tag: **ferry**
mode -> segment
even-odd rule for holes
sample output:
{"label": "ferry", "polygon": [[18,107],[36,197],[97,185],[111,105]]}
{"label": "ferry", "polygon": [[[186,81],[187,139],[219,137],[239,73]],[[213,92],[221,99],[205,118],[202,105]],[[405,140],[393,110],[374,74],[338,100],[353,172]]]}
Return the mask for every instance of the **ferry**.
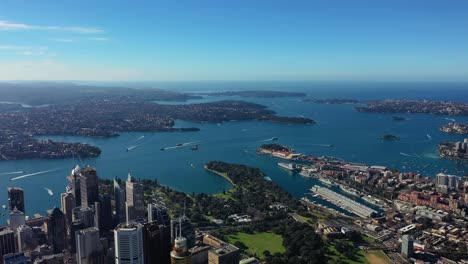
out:
{"label": "ferry", "polygon": [[319,178],[319,181],[324,184],[330,186],[336,186],[336,184],[332,181],[328,179],[324,178]]}
{"label": "ferry", "polygon": [[160,148],[161,151],[165,150],[164,146],[163,148]]}
{"label": "ferry", "polygon": [[290,163],[281,163],[281,162],[277,164],[279,166],[285,169],[292,171],[297,171],[299,169],[296,164]]}
{"label": "ferry", "polygon": [[185,145],[182,143],[177,143],[175,146],[179,147]]}

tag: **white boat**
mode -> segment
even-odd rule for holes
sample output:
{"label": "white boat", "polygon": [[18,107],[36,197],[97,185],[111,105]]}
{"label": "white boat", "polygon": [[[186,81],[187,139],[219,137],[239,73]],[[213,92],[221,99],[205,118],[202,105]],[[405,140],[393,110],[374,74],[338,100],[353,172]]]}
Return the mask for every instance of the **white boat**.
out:
{"label": "white boat", "polygon": [[282,162],[278,163],[278,167],[279,166],[285,169],[292,171],[297,171],[299,169],[297,165],[292,163],[280,163]]}

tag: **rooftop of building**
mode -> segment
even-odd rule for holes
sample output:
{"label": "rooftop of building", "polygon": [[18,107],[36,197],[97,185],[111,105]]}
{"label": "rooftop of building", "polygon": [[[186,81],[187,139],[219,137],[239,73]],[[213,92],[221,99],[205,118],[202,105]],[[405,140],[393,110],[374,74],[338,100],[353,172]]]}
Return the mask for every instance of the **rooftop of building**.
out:
{"label": "rooftop of building", "polygon": [[10,228],[6,228],[0,231],[0,236],[12,233],[14,234],[14,230],[13,232]]}
{"label": "rooftop of building", "polygon": [[16,190],[23,191],[23,189],[19,187],[9,187],[7,188],[9,192],[11,190]]}
{"label": "rooftop of building", "polygon": [[117,226],[115,230],[126,231],[132,231],[134,230],[142,227],[142,224],[135,222],[131,222],[127,223],[122,223]]}
{"label": "rooftop of building", "polygon": [[99,229],[96,227],[91,227],[77,231],[81,234],[91,233],[95,232],[99,232]]}
{"label": "rooftop of building", "polygon": [[230,244],[226,243],[225,243],[220,246],[220,247],[212,249],[211,252],[212,252],[217,255],[220,256],[226,255],[239,250],[238,248]]}

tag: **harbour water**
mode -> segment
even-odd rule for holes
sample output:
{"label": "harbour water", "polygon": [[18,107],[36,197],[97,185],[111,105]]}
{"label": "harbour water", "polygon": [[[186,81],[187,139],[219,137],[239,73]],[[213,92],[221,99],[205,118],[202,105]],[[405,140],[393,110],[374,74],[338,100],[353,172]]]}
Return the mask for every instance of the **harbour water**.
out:
{"label": "harbour water", "polygon": [[[468,123],[468,117],[454,117],[419,114],[382,114],[360,113],[354,110],[354,105],[331,105],[302,102],[302,98],[264,98],[208,97],[190,103],[229,99],[241,99],[266,105],[280,115],[309,117],[317,121],[316,125],[291,125],[252,121],[236,121],[219,124],[177,121],[177,126],[198,127],[202,129],[197,132],[144,132],[121,133],[119,137],[105,138],[67,137],[59,136],[47,137],[54,140],[90,143],[103,149],[100,157],[85,159],[0,161],[0,188],[5,190],[0,198],[0,204],[7,204],[6,187],[17,186],[24,188],[26,203],[26,215],[32,216],[36,213],[45,214],[46,210],[54,206],[60,207],[60,195],[67,183],[66,177],[76,164],[96,166],[100,177],[110,179],[116,177],[125,178],[129,169],[136,178],[157,179],[161,184],[189,193],[217,193],[232,187],[226,180],[203,169],[203,164],[211,160],[239,163],[260,168],[274,181],[298,198],[303,197],[313,185],[321,184],[316,180],[304,178],[298,174],[293,174],[277,166],[279,159],[256,154],[256,148],[277,136],[276,143],[290,146],[298,152],[318,156],[327,155],[372,165],[381,165],[400,170],[418,172],[425,176],[433,176],[441,171],[462,176],[468,173],[468,163],[438,158],[437,143],[444,141],[458,141],[463,139],[462,135],[448,134],[438,131],[439,127],[450,122],[447,118],[454,118],[457,122]],[[260,83],[256,82],[228,83],[209,82],[205,83],[159,83],[150,85],[162,88],[192,91],[209,91],[254,89],[300,91],[306,92],[309,98],[334,98],[375,99],[394,98],[468,101],[468,87],[457,84],[401,84],[376,83],[372,84],[338,83],[333,85],[317,83]],[[199,150],[182,147],[161,151],[160,148],[188,142],[197,142]],[[383,141],[378,138],[384,134],[400,135],[399,141]],[[392,121],[394,115],[407,117],[407,121]],[[27,174],[34,174],[11,181],[9,179]],[[5,224],[6,216],[0,216],[0,224]],[[151,86],[140,82],[139,86]],[[16,174],[4,173],[26,171]]]}

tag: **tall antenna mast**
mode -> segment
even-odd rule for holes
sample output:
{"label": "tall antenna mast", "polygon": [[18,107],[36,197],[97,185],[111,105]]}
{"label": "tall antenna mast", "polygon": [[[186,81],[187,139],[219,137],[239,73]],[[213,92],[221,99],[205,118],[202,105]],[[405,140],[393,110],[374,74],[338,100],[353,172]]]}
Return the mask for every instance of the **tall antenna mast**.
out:
{"label": "tall antenna mast", "polygon": [[179,228],[180,236],[178,237],[182,237],[182,227],[181,226],[182,220],[180,217],[179,222]]}

